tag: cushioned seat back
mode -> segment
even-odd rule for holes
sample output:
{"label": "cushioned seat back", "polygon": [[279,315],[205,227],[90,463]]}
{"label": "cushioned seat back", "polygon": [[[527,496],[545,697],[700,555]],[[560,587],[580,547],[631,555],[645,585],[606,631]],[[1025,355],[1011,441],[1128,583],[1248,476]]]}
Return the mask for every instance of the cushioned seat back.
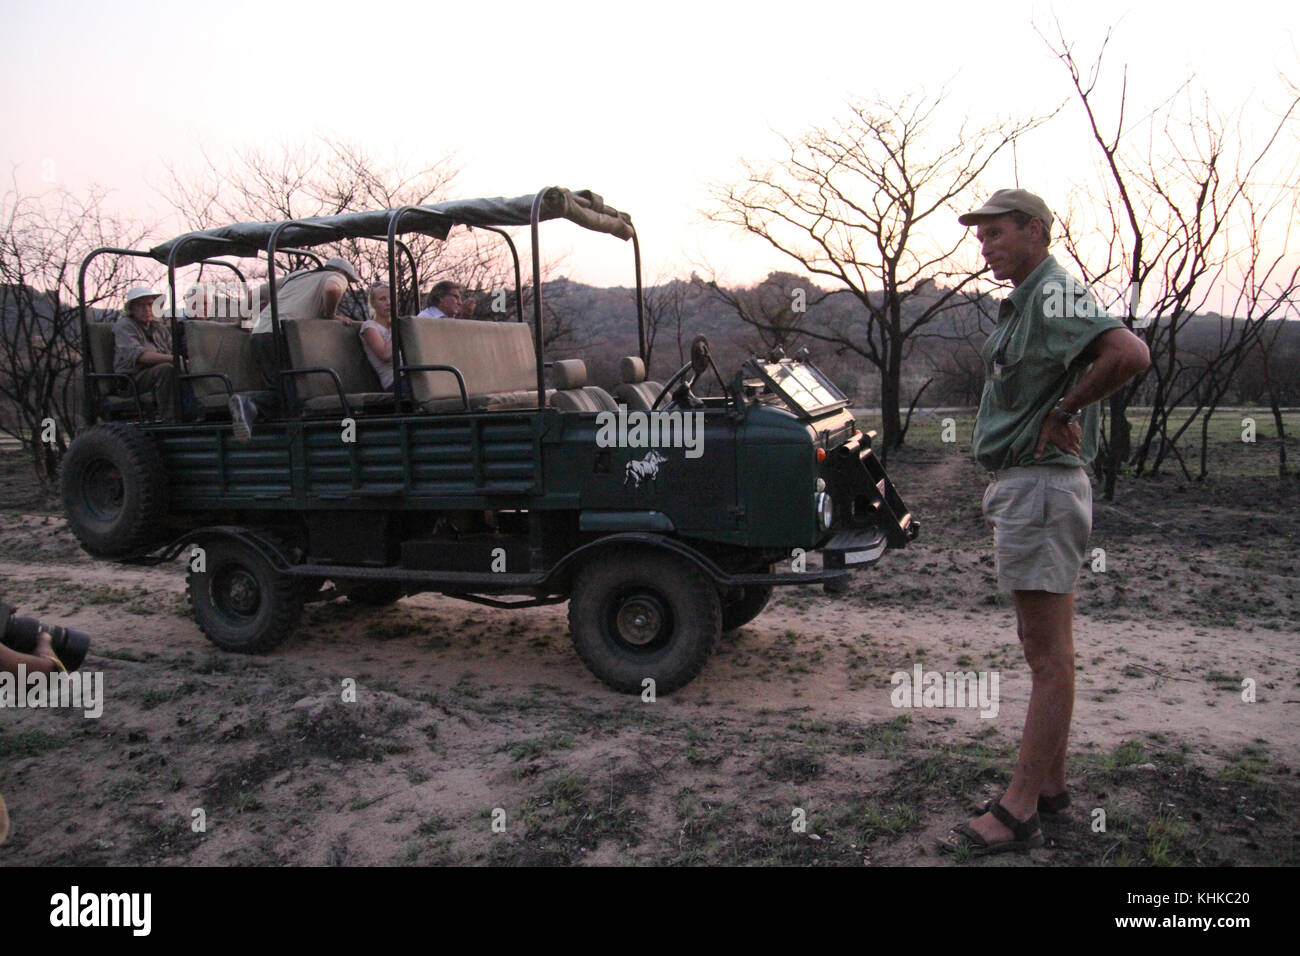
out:
{"label": "cushioned seat back", "polygon": [[[115,344],[113,323],[101,323],[89,322],[88,327],[89,353],[86,357],[90,363],[92,373],[110,373],[114,371],[114,360]],[[103,396],[118,394],[122,387],[121,383],[101,378],[98,383],[99,394]]]}
{"label": "cushioned seat back", "polygon": [[625,405],[631,410],[649,411],[662,391],[662,384],[645,381],[645,363],[637,356],[629,356],[620,359],[620,375],[621,383],[613,389],[613,398],[617,403]]}
{"label": "cushioned seat back", "polygon": [[[399,317],[399,332],[406,365],[449,365],[459,370],[465,381],[467,393],[470,397],[512,392],[528,393],[534,403],[537,383],[536,360],[531,327],[524,323],[417,317]],[[445,372],[415,372],[410,374],[414,398],[423,406],[448,407],[445,400],[454,399],[459,408],[460,391],[454,376]]]}
{"label": "cushioned seat back", "polygon": [[[325,319],[303,319],[283,321],[291,368],[325,367],[333,369],[338,375],[346,394],[376,393],[384,391],[362,348],[358,327],[347,322]],[[330,378],[325,374],[294,375],[291,381],[301,401],[327,395],[336,396],[337,392]]]}
{"label": "cushioned seat back", "polygon": [[[190,373],[223,373],[229,377],[234,392],[262,390],[263,385],[252,355],[249,335],[241,331],[238,324],[215,321],[188,321],[185,326]],[[224,385],[217,379],[198,379],[191,383],[194,393],[201,401],[207,397],[226,397]]]}
{"label": "cushioned seat back", "polygon": [[610,395],[598,387],[586,386],[587,376],[585,364],[582,360],[559,360],[552,367],[552,377],[556,389],[550,398],[550,405],[563,411],[591,412],[617,411],[617,405]]}

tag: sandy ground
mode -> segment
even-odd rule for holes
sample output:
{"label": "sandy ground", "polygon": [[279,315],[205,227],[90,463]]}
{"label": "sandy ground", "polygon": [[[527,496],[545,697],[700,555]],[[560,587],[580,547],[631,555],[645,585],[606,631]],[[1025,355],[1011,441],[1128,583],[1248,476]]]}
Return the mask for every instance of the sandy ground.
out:
{"label": "sandy ground", "polygon": [[[0,710],[0,783],[14,828],[0,855],[3,864],[777,863],[953,865],[934,843],[1009,780],[1030,686],[1008,601],[993,585],[991,545],[979,519],[980,476],[958,450],[905,452],[889,469],[923,526],[922,540],[859,575],[850,594],[787,589],[755,621],[729,636],[693,684],[652,702],[610,691],[587,673],[569,644],[565,606],[500,612],[425,594],[373,611],[340,600],[309,606],[297,636],[268,656],[225,655],[207,642],[189,616],[181,564],[154,569],[120,567],[85,557],[56,514],[14,491],[0,514],[0,596],[37,617],[90,630],[95,640],[85,669],[103,672],[106,705],[99,720],[66,710]],[[1093,545],[1106,551],[1106,571],[1084,570],[1076,626],[1078,694],[1071,740],[1073,809],[1044,827],[1050,845],[1029,855],[1033,864],[1295,864],[1300,861],[1297,708],[1300,704],[1300,598],[1300,482],[1257,478],[1191,488],[1165,478],[1123,490],[1117,506],[1097,502]],[[923,670],[997,672],[998,714],[986,718],[970,707],[893,707],[891,674]]]}

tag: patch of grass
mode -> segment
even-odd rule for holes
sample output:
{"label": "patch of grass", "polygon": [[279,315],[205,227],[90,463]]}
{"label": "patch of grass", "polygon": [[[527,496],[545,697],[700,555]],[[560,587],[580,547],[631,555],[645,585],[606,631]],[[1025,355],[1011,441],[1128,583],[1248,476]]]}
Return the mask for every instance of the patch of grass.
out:
{"label": "patch of grass", "polygon": [[325,784],[321,781],[314,781],[296,792],[295,797],[302,802],[306,802],[319,797],[325,792],[326,788]]}
{"label": "patch of grass", "polygon": [[854,815],[857,821],[855,832],[856,840],[860,846],[864,846],[881,837],[895,837],[916,827],[920,821],[920,816],[915,807],[907,804],[888,804],[873,800],[868,800],[856,806]]}
{"label": "patch of grass", "polygon": [[758,768],[772,780],[792,783],[799,785],[815,780],[822,775],[825,769],[825,763],[820,757],[803,749],[776,748],[764,756],[758,763]]}
{"label": "patch of grass", "polygon": [[130,772],[112,781],[98,791],[98,795],[101,799],[93,805],[97,807],[102,806],[106,803],[122,803],[130,801],[145,791],[150,783],[149,778],[142,774],[135,772]]}
{"label": "patch of grass", "polygon": [[235,798],[235,810],[239,814],[254,812],[263,808],[263,804],[255,794],[247,792],[238,792]]}
{"label": "patch of grass", "polygon": [[1155,818],[1148,823],[1145,832],[1146,841],[1145,848],[1146,855],[1152,866],[1173,866],[1196,862],[1195,847],[1186,846],[1191,829],[1187,825],[1161,810]]}
{"label": "patch of grass", "polygon": [[1106,769],[1111,770],[1138,764],[1145,762],[1147,757],[1146,753],[1141,743],[1136,740],[1127,740],[1115,747],[1110,754],[1102,758],[1101,765]]}
{"label": "patch of grass", "polygon": [[855,735],[861,746],[850,746],[849,752],[854,753],[866,752],[881,758],[892,758],[898,756],[910,739],[911,714],[903,714],[891,720],[872,724],[865,726]]}
{"label": "patch of grass", "polygon": [[443,817],[438,814],[420,822],[416,829],[417,836],[430,837],[435,836],[449,829],[450,825],[448,821]]}
{"label": "patch of grass", "polygon": [[155,688],[145,688],[140,695],[141,708],[148,711],[158,706],[171,700],[173,695],[170,692]]}
{"label": "patch of grass", "polygon": [[585,793],[585,782],[583,777],[574,772],[565,770],[553,775],[544,782],[541,791],[541,800],[562,810],[566,810]]}
{"label": "patch of grass", "polygon": [[37,730],[30,730],[11,734],[0,734],[0,759],[13,759],[34,756],[65,746],[68,741],[64,738]]}
{"label": "patch of grass", "polygon": [[1263,779],[1271,776],[1277,771],[1270,759],[1266,748],[1258,746],[1247,746],[1228,756],[1229,764],[1219,769],[1218,779],[1256,785]]}
{"label": "patch of grass", "polygon": [[693,766],[713,766],[721,763],[725,756],[722,752],[711,753],[706,749],[697,746],[692,743],[687,745],[686,756],[687,761]]}
{"label": "patch of grass", "polygon": [[571,749],[575,743],[572,735],[567,733],[561,734],[553,734],[540,738],[527,739],[499,749],[508,751],[513,761],[520,761],[534,758],[552,750]]}
{"label": "patch of grass", "polygon": [[[581,859],[585,851],[609,839],[622,846],[632,846],[640,842],[640,814],[627,800],[629,794],[641,794],[646,789],[648,773],[618,772],[611,768],[608,777],[593,778],[570,770],[561,770],[542,780],[535,794],[529,797],[517,814],[507,814],[509,839],[494,841],[488,861],[524,865],[556,865]],[[514,836],[518,831],[516,820],[523,826],[524,840]]]}
{"label": "patch of grass", "polygon": [[398,865],[404,865],[411,866],[417,863],[424,848],[420,843],[414,842],[407,844],[397,860]]}
{"label": "patch of grass", "polygon": [[1244,677],[1238,671],[1230,675],[1217,670],[1211,670],[1205,676],[1206,681],[1214,685],[1219,689],[1226,689],[1237,690],[1241,688]]}
{"label": "patch of grass", "polygon": [[472,674],[467,673],[463,673],[453,688],[454,692],[466,698],[478,698],[482,693],[481,689],[474,685]]}

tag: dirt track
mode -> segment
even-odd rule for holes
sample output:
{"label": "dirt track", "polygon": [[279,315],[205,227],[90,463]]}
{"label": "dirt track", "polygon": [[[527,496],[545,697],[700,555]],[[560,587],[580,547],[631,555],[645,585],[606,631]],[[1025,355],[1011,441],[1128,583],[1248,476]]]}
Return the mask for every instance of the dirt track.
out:
{"label": "dirt track", "polygon": [[[922,542],[889,556],[843,597],[788,589],[754,622],[730,636],[694,684],[652,703],[608,691],[583,669],[568,641],[564,606],[499,612],[424,594],[374,612],[339,601],[309,607],[298,636],[265,658],[226,655],[209,645],[188,616],[181,566],[143,571],[93,561],[81,554],[60,520],[21,496],[0,514],[0,596],[43,618],[88,629],[96,638],[87,667],[103,671],[107,705],[99,721],[66,711],[0,711],[0,782],[15,828],[0,863],[209,864],[250,863],[949,863],[933,842],[1008,780],[1029,688],[1007,600],[993,586],[990,548],[978,516],[980,478],[962,455],[918,451],[891,463],[891,473],[924,525]],[[1049,847],[1032,853],[1034,863],[1300,863],[1297,839],[1300,666],[1293,581],[1300,570],[1300,484],[1263,478],[1181,491],[1172,479],[1126,489],[1117,508],[1098,503],[1093,544],[1106,549],[1107,572],[1084,571],[1076,627],[1079,681],[1070,777],[1076,805],[1065,820],[1047,825]],[[927,671],[996,670],[1000,677],[1000,712],[987,720],[971,709],[897,709],[891,705],[891,675],[920,663]],[[356,703],[341,700],[347,678],[357,681]],[[1246,678],[1255,681],[1256,703],[1241,700]],[[194,833],[195,810],[202,810],[207,830]],[[799,809],[808,823],[803,833],[791,828]],[[504,811],[504,832],[493,830],[495,810]],[[1088,825],[1104,809],[1105,833]]]}

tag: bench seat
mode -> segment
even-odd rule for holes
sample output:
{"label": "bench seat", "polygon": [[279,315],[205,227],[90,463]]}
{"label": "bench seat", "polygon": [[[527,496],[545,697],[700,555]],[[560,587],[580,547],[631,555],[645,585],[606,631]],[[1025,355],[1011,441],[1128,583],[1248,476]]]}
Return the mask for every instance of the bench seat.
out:
{"label": "bench seat", "polygon": [[[420,317],[416,316],[396,319],[407,366],[444,365],[456,368],[464,379],[470,410],[490,410],[537,407],[537,365],[531,326],[524,323]],[[423,411],[445,412],[465,409],[455,375],[444,371],[421,370],[408,373],[414,398]]]}
{"label": "bench seat", "polygon": [[[395,404],[392,393],[383,390],[377,375],[366,357],[359,335],[359,327],[350,322],[326,319],[285,320],[281,324],[288,348],[290,369],[324,368],[333,370],[338,376],[350,410],[354,412],[379,412],[394,410]],[[330,414],[344,411],[339,394],[331,375],[317,372],[288,376],[289,386],[305,410],[311,413]]]}

